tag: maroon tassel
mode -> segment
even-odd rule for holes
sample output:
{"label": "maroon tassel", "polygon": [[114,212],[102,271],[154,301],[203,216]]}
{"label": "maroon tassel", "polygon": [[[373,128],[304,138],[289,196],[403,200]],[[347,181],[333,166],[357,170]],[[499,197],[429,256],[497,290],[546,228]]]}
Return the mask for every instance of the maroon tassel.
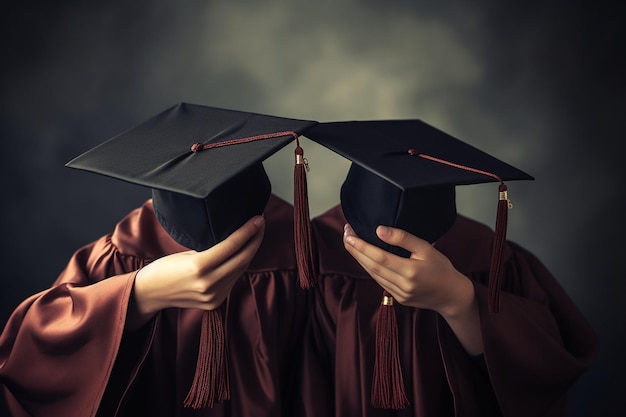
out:
{"label": "maroon tassel", "polygon": [[384,290],[383,299],[378,311],[376,326],[376,351],[371,398],[372,406],[376,408],[391,409],[403,409],[409,404],[405,391],[401,367],[400,366],[398,340],[398,331],[395,310],[393,306],[393,298],[388,292]]}
{"label": "maroon tassel", "polygon": [[308,196],[306,173],[308,169],[307,163],[303,155],[303,150],[298,143],[295,152],[296,161],[294,171],[294,224],[295,252],[301,289],[308,289],[314,286],[316,281],[313,266],[310,222]]}
{"label": "maroon tassel", "polygon": [[500,306],[500,294],[503,278],[503,251],[506,240],[506,236],[508,219],[508,210],[513,206],[508,198],[507,186],[501,182],[499,189],[499,198],[496,217],[496,221],[492,253],[488,286],[489,296],[489,309],[490,313],[498,313]]}
{"label": "maroon tassel", "polygon": [[411,148],[407,150],[409,155],[416,156],[446,165],[492,177],[500,182],[499,191],[499,197],[496,220],[488,286],[489,298],[488,305],[490,313],[498,313],[500,306],[500,294],[502,283],[504,279],[503,260],[503,252],[506,241],[506,237],[508,217],[508,209],[513,208],[508,196],[507,187],[499,176],[490,172],[466,166],[421,153],[415,149]]}
{"label": "maroon tassel", "polygon": [[184,402],[184,406],[196,409],[212,407],[217,403],[230,399],[229,379],[225,348],[225,340],[224,329],[220,309],[208,310],[203,313],[200,342],[195,375],[191,388]]}

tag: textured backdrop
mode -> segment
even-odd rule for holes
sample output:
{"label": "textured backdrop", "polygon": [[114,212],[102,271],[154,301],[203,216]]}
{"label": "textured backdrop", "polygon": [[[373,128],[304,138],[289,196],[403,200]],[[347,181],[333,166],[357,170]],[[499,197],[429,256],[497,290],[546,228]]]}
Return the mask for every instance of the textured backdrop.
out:
{"label": "textured backdrop", "polygon": [[[148,190],[63,167],[65,161],[179,101],[320,121],[393,118],[420,118],[536,176],[535,182],[508,184],[515,207],[510,216],[509,238],[538,254],[597,329],[603,347],[596,366],[582,378],[570,400],[570,416],[613,415],[625,388],[623,301],[625,273],[622,266],[625,200],[621,192],[624,170],[622,143],[626,130],[624,73],[625,7],[594,2],[593,6],[551,6],[535,1],[473,5],[441,1],[181,1],[32,1],[4,6],[0,16],[1,78],[0,103],[2,226],[0,325],[23,298],[50,285],[75,249],[109,231],[120,217],[150,196]],[[349,163],[305,140],[305,151],[310,163],[309,194],[313,214],[318,214],[335,204]],[[470,186],[459,190],[459,210],[492,226],[495,217],[494,186]],[[293,157],[289,146],[268,160],[267,167],[276,193],[290,201]]]}

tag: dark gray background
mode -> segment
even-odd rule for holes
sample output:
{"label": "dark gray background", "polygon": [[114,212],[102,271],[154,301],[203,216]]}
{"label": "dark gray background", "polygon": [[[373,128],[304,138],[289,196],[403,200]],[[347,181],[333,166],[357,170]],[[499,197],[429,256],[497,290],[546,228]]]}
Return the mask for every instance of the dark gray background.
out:
{"label": "dark gray background", "polygon": [[[150,196],[148,190],[63,167],[70,158],[180,101],[321,121],[356,119],[420,118],[533,174],[536,182],[508,184],[515,208],[510,214],[509,238],[532,250],[546,263],[598,332],[603,345],[596,366],[582,378],[570,397],[570,416],[616,415],[624,389],[623,259],[624,205],[621,182],[624,177],[622,142],[625,131],[624,5],[599,2],[588,5],[540,2],[475,2],[471,5],[444,1],[230,1],[134,1],[26,1],[2,7],[1,26],[0,102],[2,226],[1,324],[22,299],[49,286],[77,248],[110,231],[119,218]],[[338,191],[348,163],[307,141],[304,148],[312,168],[308,179],[314,216],[338,202]],[[493,226],[494,187],[474,186],[459,190],[459,211]],[[290,200],[292,167],[292,148],[273,156],[267,166],[277,194]]]}

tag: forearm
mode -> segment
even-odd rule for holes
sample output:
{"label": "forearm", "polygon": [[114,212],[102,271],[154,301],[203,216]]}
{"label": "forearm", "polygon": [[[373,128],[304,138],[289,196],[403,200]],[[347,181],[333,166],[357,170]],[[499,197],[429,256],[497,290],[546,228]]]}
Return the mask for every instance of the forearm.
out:
{"label": "forearm", "polygon": [[158,285],[154,290],[154,285],[151,285],[150,279],[144,276],[146,268],[138,271],[134,277],[132,290],[129,301],[125,326],[125,330],[132,331],[137,330],[142,327],[147,323],[162,309],[167,307],[162,301],[164,296],[163,293],[158,291]]}

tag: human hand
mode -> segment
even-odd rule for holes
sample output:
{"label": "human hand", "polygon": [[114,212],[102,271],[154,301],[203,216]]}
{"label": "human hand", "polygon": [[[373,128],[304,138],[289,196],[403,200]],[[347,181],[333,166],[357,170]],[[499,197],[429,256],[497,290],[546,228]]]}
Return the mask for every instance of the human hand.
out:
{"label": "human hand", "polygon": [[264,233],[264,217],[255,216],[220,243],[202,252],[190,251],[173,254],[156,260],[143,268],[136,275],[133,289],[134,307],[134,315],[131,319],[131,327],[137,327],[146,322],[159,310],[172,307],[212,310],[220,306],[229,293],[236,281],[248,267],[261,243]]}
{"label": "human hand", "polygon": [[390,253],[359,238],[348,224],[344,227],[344,246],[348,251],[371,276],[401,304],[418,308],[435,310],[447,318],[462,314],[473,304],[474,294],[473,286],[469,279],[454,268],[449,259],[427,242],[403,230],[391,227],[379,226],[376,230],[377,236],[386,243],[404,248],[412,254],[407,259]]}

